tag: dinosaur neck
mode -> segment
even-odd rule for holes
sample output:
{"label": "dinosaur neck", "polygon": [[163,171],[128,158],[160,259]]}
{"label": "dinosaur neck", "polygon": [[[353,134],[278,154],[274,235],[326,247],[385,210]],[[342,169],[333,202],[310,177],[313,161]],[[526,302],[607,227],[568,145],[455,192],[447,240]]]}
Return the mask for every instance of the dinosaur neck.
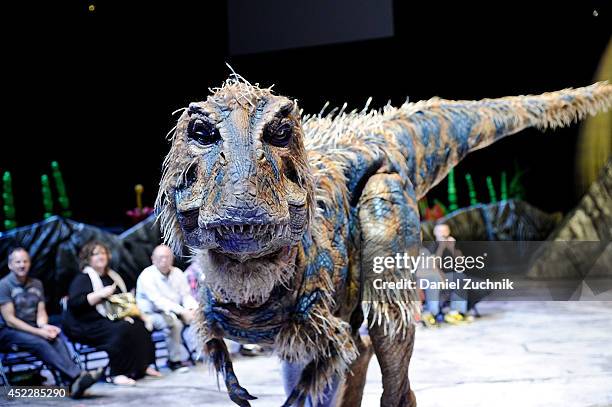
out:
{"label": "dinosaur neck", "polygon": [[295,284],[294,277],[296,273],[296,262],[297,247],[283,249],[278,253],[272,255],[240,262],[212,251],[206,251],[199,257],[205,277],[204,282],[218,300],[224,303],[232,303],[238,305],[246,305],[250,307],[257,307],[267,302],[276,288],[280,287],[289,288]]}

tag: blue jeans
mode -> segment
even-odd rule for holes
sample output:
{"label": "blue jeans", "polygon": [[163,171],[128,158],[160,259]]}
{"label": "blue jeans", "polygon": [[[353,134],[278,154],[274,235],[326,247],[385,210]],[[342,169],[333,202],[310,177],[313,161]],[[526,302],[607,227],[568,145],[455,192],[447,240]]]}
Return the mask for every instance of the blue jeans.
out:
{"label": "blue jeans", "polygon": [[7,350],[11,349],[13,345],[16,345],[19,351],[26,351],[32,354],[41,360],[47,365],[59,371],[63,379],[71,383],[78,377],[81,371],[80,367],[74,361],[63,339],[59,336],[53,340],[49,341],[39,336],[8,327],[0,328],[0,349]]}
{"label": "blue jeans", "polygon": [[[425,304],[424,311],[430,313],[435,316],[440,312],[440,290],[436,288],[427,288],[423,289],[425,297]],[[426,280],[432,283],[437,283],[442,282],[442,277],[437,271],[433,270],[418,270],[416,275],[417,277],[417,281],[420,287],[421,280]]]}
{"label": "blue jeans", "polygon": [[467,313],[468,308],[467,305],[467,297],[468,293],[467,290],[463,289],[465,275],[463,273],[453,272],[447,272],[446,274],[449,281],[453,281],[458,283],[459,287],[451,292],[450,299],[451,301],[450,306],[451,310],[459,312],[463,314]]}

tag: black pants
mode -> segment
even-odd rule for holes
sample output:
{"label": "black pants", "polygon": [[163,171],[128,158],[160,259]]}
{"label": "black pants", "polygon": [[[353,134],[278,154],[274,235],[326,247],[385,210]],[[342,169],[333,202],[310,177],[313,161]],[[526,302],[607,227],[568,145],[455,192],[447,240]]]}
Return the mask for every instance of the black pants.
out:
{"label": "black pants", "polygon": [[67,334],[72,340],[95,347],[100,350],[106,351],[109,356],[111,376],[124,375],[137,379],[144,376],[146,368],[155,361],[155,348],[150,333],[145,327],[141,320],[134,318],[133,324],[123,320],[112,321],[102,318],[98,320],[64,325]]}

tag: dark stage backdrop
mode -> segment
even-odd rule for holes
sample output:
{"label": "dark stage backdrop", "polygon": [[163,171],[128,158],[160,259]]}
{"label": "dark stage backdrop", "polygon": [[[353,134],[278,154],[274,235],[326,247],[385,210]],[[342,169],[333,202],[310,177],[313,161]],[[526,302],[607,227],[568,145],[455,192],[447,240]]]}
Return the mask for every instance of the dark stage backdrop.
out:
{"label": "dark stage backdrop", "polygon": [[[394,1],[391,37],[306,47],[233,56],[229,54],[228,11],[226,2],[115,2],[102,1],[49,2],[4,14],[17,23],[5,37],[3,65],[5,83],[14,89],[2,95],[5,99],[0,154],[0,170],[12,171],[18,220],[21,225],[42,219],[40,175],[49,171],[49,162],[57,159],[62,167],[75,219],[95,225],[127,226],[125,211],[135,205],[133,187],[137,182],[145,185],[144,203],[152,205],[160,175],[161,162],[169,147],[165,135],[175,121],[170,112],[206,96],[208,87],[218,86],[227,75],[226,61],[250,81],[266,85],[275,84],[275,91],[297,98],[306,112],[318,112],[326,101],[338,106],[347,101],[350,108],[361,108],[369,96],[374,96],[374,106],[433,97],[473,99],[540,92],[590,83],[601,55],[610,37],[610,2],[588,0],[564,5],[558,2],[499,2],[491,3]],[[500,171],[512,171],[515,160],[526,172],[527,201],[546,211],[568,210],[575,204],[573,171],[577,126],[568,129],[548,132],[528,131],[471,155],[457,170],[460,203],[467,204],[467,191],[462,181],[464,172],[471,171],[481,198],[486,197],[485,175],[494,175],[498,189]],[[277,32],[274,27],[287,27],[284,10],[264,1],[261,6],[270,5],[267,38],[288,36],[289,32]],[[328,19],[368,32],[368,21],[352,20],[348,5],[345,18]],[[316,15],[345,12],[341,7],[330,11],[305,13],[303,25],[317,30]],[[445,198],[444,183],[432,195]],[[88,4],[95,5],[95,12],[88,11]]]}

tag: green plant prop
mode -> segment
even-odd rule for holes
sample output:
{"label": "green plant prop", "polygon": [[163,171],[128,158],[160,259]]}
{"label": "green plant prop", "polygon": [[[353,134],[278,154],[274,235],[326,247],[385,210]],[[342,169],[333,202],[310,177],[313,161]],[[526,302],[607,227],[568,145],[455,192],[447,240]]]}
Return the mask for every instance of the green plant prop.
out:
{"label": "green plant prop", "polygon": [[429,205],[427,197],[423,197],[422,199],[418,201],[419,212],[422,219],[424,219],[426,215],[427,210],[429,207]]}
{"label": "green plant prop", "polygon": [[495,190],[491,176],[487,176],[486,179],[487,186],[489,194],[490,199],[490,203],[496,203],[497,201],[496,193]]}
{"label": "green plant prop", "polygon": [[526,195],[525,189],[521,181],[522,176],[524,175],[525,171],[520,170],[516,161],[514,165],[515,169],[514,174],[509,186],[509,195],[513,198],[519,200],[524,200]]}
{"label": "green plant prop", "polygon": [[53,216],[53,203],[51,189],[49,179],[47,175],[43,174],[41,177],[42,192],[44,213],[42,218],[46,219]]}
{"label": "green plant prop", "polygon": [[501,183],[500,190],[501,200],[505,202],[508,198],[507,178],[507,174],[504,170],[501,174]]}
{"label": "green plant prop", "polygon": [[65,186],[61,172],[57,161],[53,161],[51,164],[52,170],[52,175],[55,182],[56,189],[58,194],[58,200],[61,211],[61,215],[68,218],[72,216],[72,213],[69,208],[69,200],[67,195]]}
{"label": "green plant prop", "polygon": [[15,209],[13,197],[12,185],[12,181],[10,172],[6,171],[3,175],[3,189],[2,196],[4,204],[3,205],[3,210],[5,219],[4,224],[5,229],[8,230],[16,227],[17,225],[15,214]]}
{"label": "green plant prop", "polygon": [[479,203],[477,199],[476,192],[473,181],[471,176],[468,172],[465,176],[466,183],[467,183],[470,201],[470,205],[475,205]]}
{"label": "green plant prop", "polygon": [[448,174],[448,198],[449,204],[448,208],[451,212],[458,209],[457,200],[457,193],[454,174],[454,169],[451,169]]}

